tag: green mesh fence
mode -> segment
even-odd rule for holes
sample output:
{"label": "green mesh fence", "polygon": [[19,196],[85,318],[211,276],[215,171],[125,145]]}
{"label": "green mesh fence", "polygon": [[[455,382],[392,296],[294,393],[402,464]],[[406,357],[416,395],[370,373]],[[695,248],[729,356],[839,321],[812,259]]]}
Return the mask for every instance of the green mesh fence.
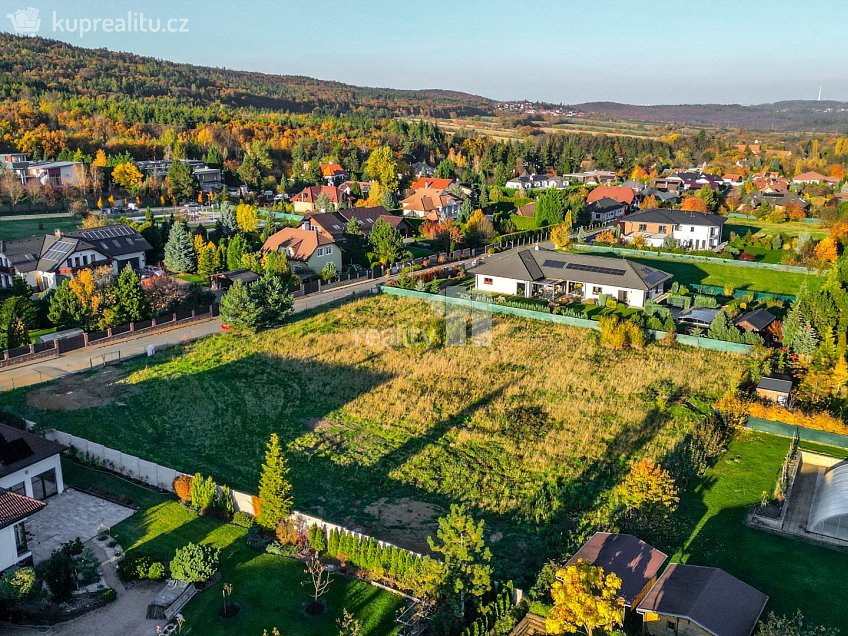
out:
{"label": "green mesh fence", "polygon": [[797,436],[802,440],[841,448],[848,449],[848,436],[824,431],[817,430],[749,416],[746,424],[746,428],[757,431],[790,438]]}

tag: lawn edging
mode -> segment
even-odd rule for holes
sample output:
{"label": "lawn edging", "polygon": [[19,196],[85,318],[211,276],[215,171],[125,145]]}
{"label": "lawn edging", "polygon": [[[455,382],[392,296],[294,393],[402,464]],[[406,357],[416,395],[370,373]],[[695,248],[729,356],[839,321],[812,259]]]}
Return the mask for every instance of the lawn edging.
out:
{"label": "lawn edging", "polygon": [[801,266],[781,265],[782,264],[738,260],[662,251],[661,252],[611,246],[579,243],[574,245],[577,249],[595,252],[608,252],[625,256],[629,255],[639,257],[661,260],[676,260],[720,264],[734,266],[804,274],[818,274],[818,270]]}
{"label": "lawn edging", "polygon": [[[538,311],[531,310],[445,295],[438,295],[386,285],[380,285],[381,293],[402,297],[413,298],[433,302],[443,302],[449,304],[465,306],[478,311],[505,314],[526,318],[599,331],[600,327],[597,321]],[[676,339],[678,343],[683,345],[729,353],[739,353],[748,355],[753,352],[755,346],[745,344],[728,342],[683,334],[676,334]],[[666,335],[666,331],[644,330],[657,340],[663,339]]]}

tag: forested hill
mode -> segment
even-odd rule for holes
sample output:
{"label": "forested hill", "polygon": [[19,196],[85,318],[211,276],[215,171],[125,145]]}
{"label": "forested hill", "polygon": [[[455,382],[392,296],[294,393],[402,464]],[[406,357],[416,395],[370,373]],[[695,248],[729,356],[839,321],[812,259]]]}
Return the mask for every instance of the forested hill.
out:
{"label": "forested hill", "polygon": [[382,108],[398,114],[444,117],[454,113],[465,116],[490,112],[494,102],[485,98],[464,93],[444,90],[402,90],[351,86],[340,82],[318,80],[300,76],[276,75],[175,63],[137,55],[100,49],[85,49],[54,40],[0,33],[0,99],[36,98],[49,91],[98,98],[120,93],[138,100],[153,101],[165,97],[176,98],[198,106],[209,106],[219,103],[225,106],[308,112],[317,107],[327,107],[347,111],[360,107]]}
{"label": "forested hill", "polygon": [[615,120],[631,120],[655,123],[673,123],[694,126],[710,126],[748,130],[776,131],[812,131],[845,133],[848,128],[848,102],[828,101],[797,100],[747,106],[736,104],[635,105],[611,102],[598,102],[578,104],[570,107],[578,111]]}

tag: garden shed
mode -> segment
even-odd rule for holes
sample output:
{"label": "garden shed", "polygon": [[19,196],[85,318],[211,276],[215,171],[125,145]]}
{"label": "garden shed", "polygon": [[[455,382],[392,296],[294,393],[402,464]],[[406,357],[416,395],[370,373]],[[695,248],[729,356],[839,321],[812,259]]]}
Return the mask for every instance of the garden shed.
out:
{"label": "garden shed", "polygon": [[808,526],[810,532],[824,535],[848,541],[848,460],[843,460],[826,470],[822,479],[811,510]]}
{"label": "garden shed", "polygon": [[791,380],[775,377],[763,376],[760,380],[756,388],[756,394],[758,398],[784,405],[788,404],[791,396],[792,386]]}

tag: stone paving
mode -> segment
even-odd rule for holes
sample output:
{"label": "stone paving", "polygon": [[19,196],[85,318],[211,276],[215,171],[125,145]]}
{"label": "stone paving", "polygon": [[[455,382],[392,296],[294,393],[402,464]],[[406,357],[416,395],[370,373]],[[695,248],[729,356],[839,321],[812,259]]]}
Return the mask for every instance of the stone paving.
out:
{"label": "stone paving", "polygon": [[46,559],[61,544],[79,537],[84,542],[93,538],[102,526],[111,527],[134,514],[134,510],[67,487],[63,492],[46,500],[47,506],[27,520],[28,543],[36,563]]}

